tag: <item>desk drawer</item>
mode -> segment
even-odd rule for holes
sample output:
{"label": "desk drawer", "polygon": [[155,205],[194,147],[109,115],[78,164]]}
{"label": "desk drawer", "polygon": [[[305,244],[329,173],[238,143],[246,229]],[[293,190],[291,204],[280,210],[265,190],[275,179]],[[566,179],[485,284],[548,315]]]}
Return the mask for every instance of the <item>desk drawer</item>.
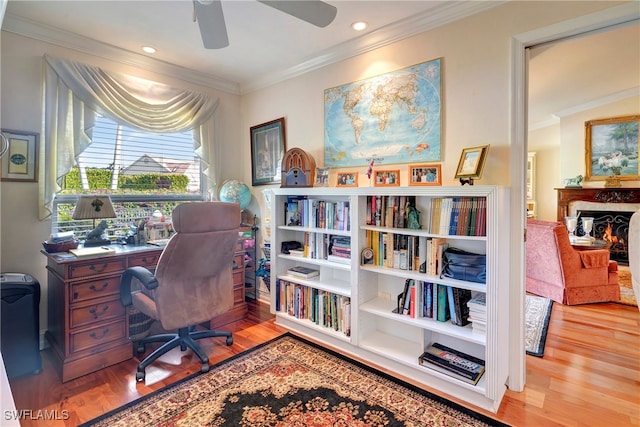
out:
{"label": "desk drawer", "polygon": [[151,270],[155,268],[162,252],[158,252],[156,253],[150,253],[132,256],[129,257],[128,263],[128,267],[140,266]]}
{"label": "desk drawer", "polygon": [[125,314],[125,308],[121,303],[119,299],[115,299],[80,307],[76,306],[70,310],[70,328],[75,328],[81,326],[116,318],[124,318]]}
{"label": "desk drawer", "polygon": [[125,318],[119,321],[100,325],[84,331],[70,334],[70,352],[72,353],[82,351],[113,341],[122,339],[126,337],[126,333]]}
{"label": "desk drawer", "polygon": [[90,299],[119,294],[120,282],[120,276],[108,278],[100,280],[94,280],[71,285],[70,302],[73,303]]}
{"label": "desk drawer", "polygon": [[69,266],[69,278],[73,279],[102,274],[119,272],[124,271],[126,262],[124,258],[108,258],[98,258],[84,262],[79,262]]}

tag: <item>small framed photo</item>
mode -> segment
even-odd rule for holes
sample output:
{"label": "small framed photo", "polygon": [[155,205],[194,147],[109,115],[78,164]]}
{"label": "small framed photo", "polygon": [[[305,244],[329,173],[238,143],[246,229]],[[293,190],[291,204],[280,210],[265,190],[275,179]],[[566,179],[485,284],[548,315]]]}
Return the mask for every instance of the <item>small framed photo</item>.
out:
{"label": "small framed photo", "polygon": [[252,186],[273,184],[281,182],[281,164],[286,148],[284,117],[255,126],[250,127]]}
{"label": "small framed photo", "polygon": [[400,186],[400,170],[374,170],[375,177],[374,182],[374,186]]}
{"label": "small framed photo", "polygon": [[479,179],[482,175],[487,155],[490,145],[484,145],[486,146],[481,146],[463,149],[456,172],[455,178]]}
{"label": "small framed photo", "polygon": [[409,165],[409,186],[433,186],[442,185],[441,170],[441,164],[415,164],[413,165]]}
{"label": "small framed photo", "polygon": [[38,144],[39,134],[30,132],[18,131],[2,129],[0,140],[0,150],[3,154],[1,160],[1,175],[0,179],[3,181],[28,182],[36,182],[38,170]]}
{"label": "small framed photo", "polygon": [[327,187],[329,183],[328,184],[329,174],[329,168],[316,168],[316,173],[315,186],[320,187]]}
{"label": "small framed photo", "polygon": [[337,174],[337,187],[358,187],[358,172],[341,172]]}

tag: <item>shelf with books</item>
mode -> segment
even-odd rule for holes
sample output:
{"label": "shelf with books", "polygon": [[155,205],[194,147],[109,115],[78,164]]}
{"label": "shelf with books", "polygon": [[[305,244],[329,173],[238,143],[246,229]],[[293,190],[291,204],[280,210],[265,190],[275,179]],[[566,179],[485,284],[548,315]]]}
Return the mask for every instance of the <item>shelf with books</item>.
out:
{"label": "shelf with books", "polygon": [[280,275],[279,279],[300,284],[303,285],[345,296],[351,296],[351,291],[350,282],[338,279],[333,279],[330,281],[324,281],[317,277],[315,278],[306,279],[291,275]]}
{"label": "shelf with books", "polygon": [[351,264],[338,263],[327,260],[321,259],[316,259],[302,256],[302,257],[283,254],[278,254],[277,257],[282,260],[290,261],[298,263],[303,263],[307,264],[320,266],[324,266],[341,270],[347,271],[351,270]]}
{"label": "shelf with books", "polygon": [[[424,346],[411,339],[406,339],[380,331],[376,331],[359,340],[359,346],[371,352],[392,360],[405,366],[411,369],[413,374],[413,379],[420,380],[419,376],[434,377],[440,379],[447,383],[452,382],[458,386],[480,395],[487,393],[485,374],[481,377],[477,384],[473,385],[457,379],[449,375],[420,366],[418,358],[424,351]],[[432,380],[427,382],[431,384]]]}
{"label": "shelf with books", "polygon": [[441,321],[431,318],[427,318],[420,316],[413,318],[408,315],[398,314],[393,312],[395,303],[389,299],[381,298],[375,298],[359,305],[359,309],[363,312],[369,313],[401,323],[444,334],[466,341],[482,345],[486,345],[486,336],[473,332],[471,324],[464,326],[459,326],[452,324],[449,320]]}
{"label": "shelf with books", "polygon": [[[347,295],[289,280],[282,278],[276,282],[275,291],[275,308],[277,313],[295,318],[299,321],[308,321],[305,325],[327,333],[342,335],[350,338],[351,332],[351,298]],[[307,284],[311,281],[303,281]]]}
{"label": "shelf with books", "polygon": [[382,267],[367,265],[361,265],[360,268],[363,271],[368,271],[378,274],[403,278],[410,278],[416,280],[438,283],[445,285],[469,290],[479,292],[486,292],[486,284],[481,283],[469,282],[437,276],[430,275],[423,273],[386,267]]}

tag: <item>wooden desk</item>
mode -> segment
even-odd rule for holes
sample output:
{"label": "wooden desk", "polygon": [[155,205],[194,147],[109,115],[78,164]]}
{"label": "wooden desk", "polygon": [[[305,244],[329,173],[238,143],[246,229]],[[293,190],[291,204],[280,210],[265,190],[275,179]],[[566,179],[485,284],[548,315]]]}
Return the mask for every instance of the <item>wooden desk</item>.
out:
{"label": "wooden desk", "polygon": [[[129,321],[125,307],[120,303],[119,293],[121,276],[125,269],[136,266],[154,269],[162,251],[162,247],[147,245],[141,246],[129,245],[123,246],[114,244],[115,253],[100,256],[76,257],[70,254],[51,254],[41,251],[47,258],[48,292],[48,327],[46,337],[52,348],[55,366],[64,382],[129,359],[133,356],[133,348],[129,337]],[[234,306],[232,310],[211,320],[212,328],[243,318],[248,311],[244,296],[244,251],[237,251],[234,258]]]}

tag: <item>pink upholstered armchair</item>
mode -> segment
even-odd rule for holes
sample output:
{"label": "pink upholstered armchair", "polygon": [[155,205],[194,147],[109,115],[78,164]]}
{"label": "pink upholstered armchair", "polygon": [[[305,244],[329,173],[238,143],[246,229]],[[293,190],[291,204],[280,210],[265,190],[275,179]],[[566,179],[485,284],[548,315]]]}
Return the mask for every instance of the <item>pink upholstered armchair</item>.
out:
{"label": "pink upholstered armchair", "polygon": [[[159,342],[164,343],[144,359],[137,367],[136,380],[141,382],[145,377],[145,368],[163,354],[178,346],[184,351],[189,347],[202,362],[201,371],[206,372],[210,369],[208,356],[195,340],[213,337],[226,337],[226,344],[231,345],[233,341],[231,332],[212,330],[196,331],[195,326],[231,309],[233,304],[232,262],[240,223],[239,204],[219,202],[194,202],[177,205],[172,214],[172,225],[176,232],[168,242],[158,261],[155,274],[142,267],[133,267],[125,270],[121,283],[120,295],[123,305],[132,306],[148,316],[159,321],[165,330],[178,330],[176,334],[163,334],[147,337],[137,341],[136,352],[143,353],[146,343]],[[140,287],[132,286],[133,277],[141,283]]]}
{"label": "pink upholstered armchair", "polygon": [[567,229],[561,223],[528,219],[527,224],[526,255],[526,290],[531,293],[549,298],[557,302],[569,305],[600,302],[616,301],[620,300],[620,290],[618,284],[617,262],[609,260],[609,251],[605,249],[589,250],[577,250],[572,247],[569,240]]}

